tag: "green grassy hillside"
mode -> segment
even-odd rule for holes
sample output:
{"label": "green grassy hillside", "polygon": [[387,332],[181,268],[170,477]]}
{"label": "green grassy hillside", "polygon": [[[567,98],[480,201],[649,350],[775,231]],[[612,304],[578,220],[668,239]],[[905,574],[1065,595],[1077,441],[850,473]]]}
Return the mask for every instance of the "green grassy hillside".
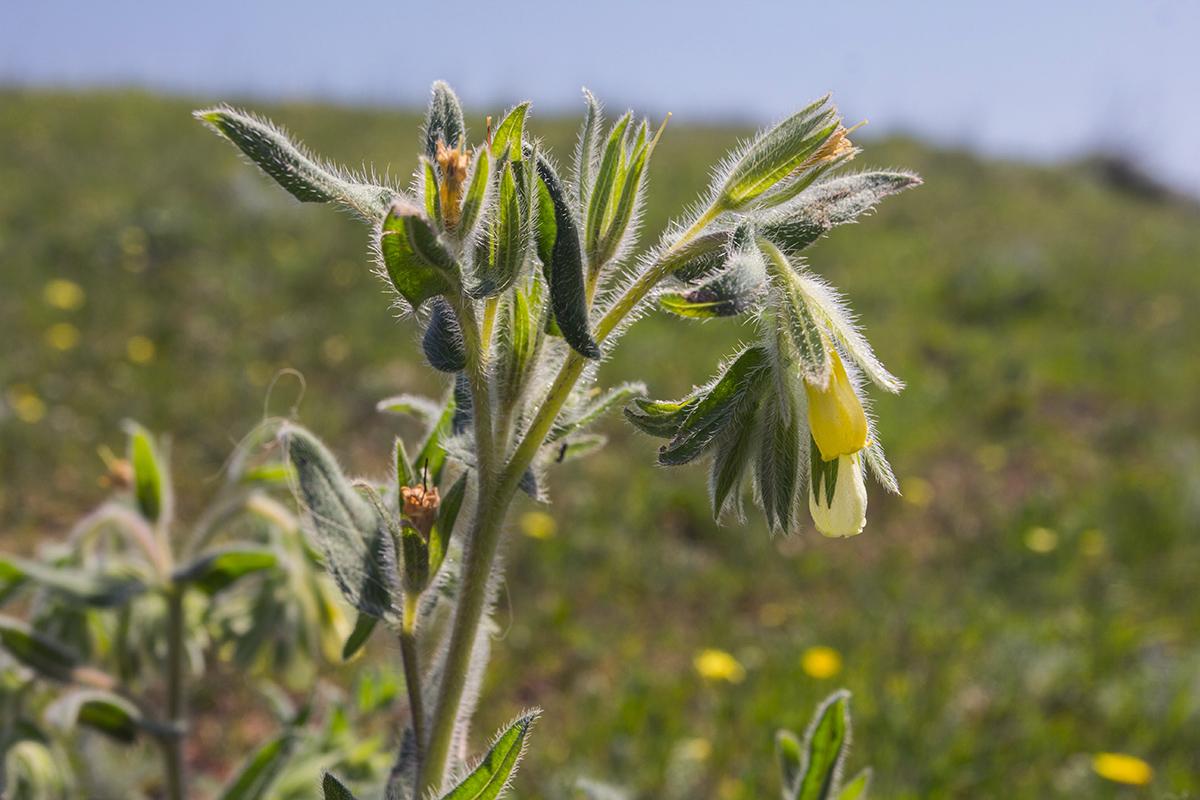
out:
{"label": "green grassy hillside", "polygon": [[[495,670],[485,691],[480,737],[527,703],[547,708],[518,788],[527,797],[560,777],[591,773],[657,797],[665,783],[691,773],[697,798],[760,798],[776,795],[771,734],[776,726],[802,727],[815,701],[840,684],[854,691],[855,765],[875,764],[880,797],[1162,797],[1200,794],[1200,540],[1200,315],[1200,211],[1194,204],[1121,189],[1086,167],[1046,168],[984,160],[899,139],[869,143],[860,165],[915,168],[927,183],[813,248],[810,265],[849,293],[882,359],[910,385],[901,396],[875,398],[881,433],[907,494],[901,500],[872,493],[868,531],[855,540],[771,539],[756,517],[744,528],[714,526],[707,511],[703,470],[653,468],[654,443],[613,421],[609,449],[558,473],[551,486],[554,536],[512,536]],[[299,369],[308,385],[298,412],[357,471],[383,473],[397,423],[374,414],[374,401],[397,391],[442,391],[421,364],[412,324],[394,321],[381,285],[367,270],[365,231],[351,218],[295,203],[189,118],[190,103],[135,94],[70,95],[0,91],[0,529],[6,550],[56,535],[101,496],[99,446],[121,447],[122,417],[174,434],[173,459],[185,508],[193,506],[233,444],[265,411],[285,411],[298,397],[293,379],[267,386],[281,367]],[[712,364],[743,334],[736,321],[697,324],[657,317],[638,323],[603,373],[609,381],[645,377],[655,396],[672,396],[707,378]],[[414,165],[418,118],[412,114],[295,105],[262,108],[322,153],[353,166],[365,161],[404,177]],[[736,129],[695,127],[674,119],[652,165],[649,228],[654,233],[705,184],[707,167],[738,137]],[[1157,770],[1149,790],[1123,788],[1092,773],[1091,753],[1135,753]],[[705,682],[691,662],[703,648],[728,650],[744,668],[744,680]],[[575,131],[571,123],[533,122],[565,161]]]}

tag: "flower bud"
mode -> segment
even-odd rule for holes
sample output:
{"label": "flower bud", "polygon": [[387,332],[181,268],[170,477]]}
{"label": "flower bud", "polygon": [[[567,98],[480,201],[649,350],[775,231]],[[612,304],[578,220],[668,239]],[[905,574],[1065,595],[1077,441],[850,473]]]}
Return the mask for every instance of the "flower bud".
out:
{"label": "flower bud", "polygon": [[813,472],[810,480],[809,509],[816,527],[821,534],[828,537],[846,537],[861,534],[866,522],[867,497],[860,455],[840,455],[835,462],[827,462]]}
{"label": "flower bud", "polygon": [[420,533],[423,540],[428,541],[431,530],[437,519],[440,503],[440,496],[437,488],[418,485],[401,487],[402,514],[405,520]]}
{"label": "flower bud", "polygon": [[824,461],[831,461],[841,456],[849,456],[863,449],[867,443],[867,423],[863,407],[850,381],[836,349],[829,347],[831,366],[827,387],[822,388],[805,381],[805,388],[808,400],[808,413],[811,432]]}

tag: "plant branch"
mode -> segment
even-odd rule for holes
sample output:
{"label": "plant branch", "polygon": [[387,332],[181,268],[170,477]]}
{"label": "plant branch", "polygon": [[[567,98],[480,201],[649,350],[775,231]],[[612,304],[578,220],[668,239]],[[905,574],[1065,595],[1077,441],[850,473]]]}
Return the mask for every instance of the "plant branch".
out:
{"label": "plant branch", "polygon": [[419,766],[423,758],[425,735],[425,721],[416,634],[419,596],[411,593],[406,595],[401,630],[399,638],[413,728],[417,751],[417,761]]}
{"label": "plant branch", "polygon": [[186,767],[183,749],[184,733],[186,725],[184,701],[184,587],[173,587],[167,596],[168,610],[168,642],[166,683],[167,695],[167,719],[175,734],[159,738],[163,746],[167,788],[167,797],[171,800],[183,800],[186,796]]}

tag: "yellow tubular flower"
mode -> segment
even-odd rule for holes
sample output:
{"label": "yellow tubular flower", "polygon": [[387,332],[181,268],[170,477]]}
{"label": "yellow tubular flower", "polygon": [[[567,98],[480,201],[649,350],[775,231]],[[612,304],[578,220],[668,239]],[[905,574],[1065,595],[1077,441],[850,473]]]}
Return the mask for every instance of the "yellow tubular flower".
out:
{"label": "yellow tubular flower", "polygon": [[[809,503],[810,514],[818,531],[824,536],[837,538],[853,536],[862,532],[866,524],[867,495],[860,456],[856,455],[838,456],[836,473],[826,468],[821,476],[814,475],[810,480]],[[837,475],[831,501],[828,490],[831,474]]]}
{"label": "yellow tubular flower", "polygon": [[830,347],[831,371],[828,385],[824,388],[817,387],[805,381],[810,429],[824,461],[830,461],[841,456],[849,456],[863,449],[867,443],[867,422],[863,408],[846,373],[844,366],[836,350]]}

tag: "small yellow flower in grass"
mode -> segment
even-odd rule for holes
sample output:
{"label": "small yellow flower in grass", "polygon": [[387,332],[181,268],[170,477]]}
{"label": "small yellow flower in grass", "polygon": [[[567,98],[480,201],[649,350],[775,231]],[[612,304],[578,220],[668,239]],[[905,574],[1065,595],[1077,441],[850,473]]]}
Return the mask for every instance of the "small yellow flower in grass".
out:
{"label": "small yellow flower in grass", "polygon": [[1054,530],[1039,526],[1031,528],[1025,533],[1024,542],[1028,549],[1039,554],[1046,554],[1054,551],[1058,545],[1058,535]]}
{"label": "small yellow flower in grass", "polygon": [[51,348],[61,351],[67,351],[77,346],[80,338],[80,332],[73,324],[63,322],[54,324],[47,329],[45,335],[45,341]]}
{"label": "small yellow flower in grass", "polygon": [[126,353],[130,361],[137,364],[144,364],[148,363],[154,359],[156,352],[156,347],[153,341],[146,337],[139,335],[135,335],[128,339],[126,345]]}
{"label": "small yellow flower in grass", "polygon": [[19,386],[11,389],[8,393],[8,403],[16,417],[27,424],[36,424],[45,416],[46,406],[44,402],[31,388]]}
{"label": "small yellow flower in grass", "polygon": [[549,539],[556,535],[557,528],[556,521],[550,514],[540,511],[530,511],[522,514],[519,520],[520,530],[528,537],[540,540]]}
{"label": "small yellow flower in grass", "polygon": [[904,478],[901,487],[901,494],[904,501],[918,508],[924,508],[930,505],[934,497],[933,485],[924,478],[916,476]]}
{"label": "small yellow flower in grass", "polygon": [[72,281],[64,279],[55,279],[46,283],[43,289],[43,298],[47,304],[57,309],[68,311],[78,310],[84,304],[86,296],[82,286]]}
{"label": "small yellow flower in grass", "polygon": [[831,461],[843,455],[848,456],[857,453],[867,445],[867,422],[863,408],[837,351],[830,346],[831,368],[828,385],[823,388],[804,382],[808,401],[808,413],[811,432],[824,461]]}
{"label": "small yellow flower in grass", "polygon": [[725,651],[713,648],[700,651],[694,658],[694,666],[698,674],[706,680],[739,683],[745,679],[745,669],[732,654]]}
{"label": "small yellow flower in grass", "polygon": [[837,650],[827,646],[815,646],[807,648],[802,655],[801,664],[803,671],[811,677],[818,679],[826,679],[836,676],[842,670],[842,659]]}
{"label": "small yellow flower in grass", "polygon": [[1135,756],[1118,753],[1099,753],[1094,755],[1092,763],[1093,769],[1099,776],[1107,780],[1128,785],[1147,785],[1153,780],[1154,770],[1147,762]]}

